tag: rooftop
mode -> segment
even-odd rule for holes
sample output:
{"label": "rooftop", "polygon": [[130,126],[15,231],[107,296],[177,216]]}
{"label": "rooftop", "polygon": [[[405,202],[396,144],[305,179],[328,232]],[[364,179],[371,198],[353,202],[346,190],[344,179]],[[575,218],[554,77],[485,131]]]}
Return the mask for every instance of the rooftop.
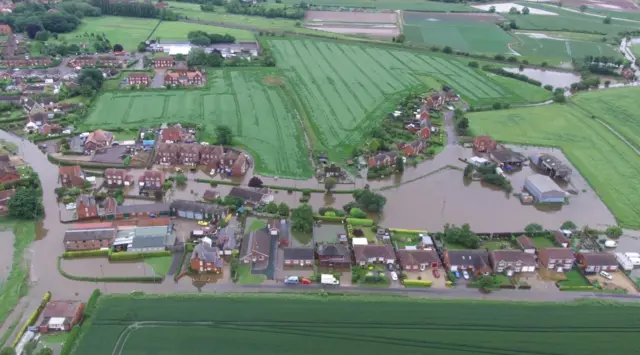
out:
{"label": "rooftop", "polygon": [[558,191],[563,191],[549,176],[538,174],[527,176],[526,181],[528,181],[536,187],[536,189],[543,193],[545,192]]}

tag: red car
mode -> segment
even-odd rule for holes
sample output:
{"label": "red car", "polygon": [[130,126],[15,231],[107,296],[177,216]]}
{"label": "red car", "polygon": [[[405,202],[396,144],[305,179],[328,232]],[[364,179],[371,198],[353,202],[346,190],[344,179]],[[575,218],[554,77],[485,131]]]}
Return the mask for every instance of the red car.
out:
{"label": "red car", "polygon": [[312,284],[312,281],[306,278],[301,278],[301,284],[308,285],[308,284]]}
{"label": "red car", "polygon": [[439,278],[440,276],[439,271],[437,269],[433,269],[433,271],[432,271],[435,278]]}

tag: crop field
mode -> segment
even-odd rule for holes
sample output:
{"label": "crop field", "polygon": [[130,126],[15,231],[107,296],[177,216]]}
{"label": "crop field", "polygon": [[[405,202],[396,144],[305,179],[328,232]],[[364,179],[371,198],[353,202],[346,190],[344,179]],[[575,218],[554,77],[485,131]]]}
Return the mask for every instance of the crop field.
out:
{"label": "crop field", "polygon": [[595,56],[606,56],[620,58],[623,56],[613,46],[600,42],[596,42],[573,40],[562,40],[546,38],[536,38],[523,34],[517,34],[516,37],[519,43],[511,46],[523,56],[543,58],[551,58],[563,61],[569,61],[573,58],[583,58],[590,55]]}
{"label": "crop field", "polygon": [[[614,215],[621,226],[635,229],[640,228],[640,194],[637,188],[640,183],[640,158],[635,151],[616,136],[604,126],[577,108],[573,103],[569,105],[553,105],[468,114],[472,132],[476,135],[487,134],[500,141],[527,145],[560,147],[571,162],[580,172]],[[596,93],[582,100],[594,99],[600,94],[608,95],[609,91]],[[578,96],[577,104],[583,103]],[[625,111],[619,110],[620,115]]]}
{"label": "crop field", "polygon": [[303,103],[305,116],[311,123],[315,135],[324,148],[338,154],[350,154],[351,148],[360,142],[365,132],[376,124],[408,93],[426,89],[419,76],[432,77],[450,86],[472,104],[491,104],[495,102],[520,102],[528,100],[496,83],[484,73],[470,68],[465,64],[456,60],[414,52],[388,49],[381,47],[351,45],[314,40],[277,40],[269,40],[280,67],[285,73],[288,83]]}
{"label": "crop field", "polygon": [[507,44],[514,42],[514,38],[494,24],[502,17],[494,14],[452,14],[413,12],[407,12],[403,14],[404,26],[404,32],[408,41],[419,43],[424,43],[429,45],[448,46],[458,50],[476,53],[509,53]]}
{"label": "crop field", "polygon": [[271,355],[324,354],[349,355],[426,354],[449,355],[477,354],[560,355],[604,354],[613,349],[619,354],[632,354],[638,343],[637,336],[640,326],[630,312],[637,312],[637,306],[631,303],[617,306],[590,304],[571,304],[426,300],[356,296],[329,297],[284,295],[274,296],[261,295],[199,296],[183,295],[163,297],[122,295],[101,297],[90,326],[84,329],[73,355],[204,354],[218,353],[231,355],[258,354]]}
{"label": "crop field", "polygon": [[640,58],[640,43],[636,43],[631,46],[631,50],[633,54],[636,58]]}
{"label": "crop field", "polygon": [[237,41],[255,41],[255,37],[254,33],[250,31],[221,27],[198,24],[173,21],[163,21],[153,34],[151,38],[160,38],[160,40],[187,40],[187,36],[189,32],[198,30],[208,32],[206,33],[228,34],[234,36]]}
{"label": "crop field", "polygon": [[82,23],[77,29],[70,33],[62,35],[70,43],[79,43],[83,42],[82,36],[86,33],[104,33],[112,44],[120,43],[126,51],[135,51],[139,43],[148,39],[149,36],[158,23],[158,19],[147,19],[127,17],[105,16],[101,17],[85,18]]}
{"label": "crop field", "polygon": [[[436,11],[440,12],[451,11],[478,11],[475,9],[466,5],[455,3],[448,3],[431,1],[415,0],[401,0],[397,1],[389,0],[319,0],[313,1],[313,5],[318,6],[329,6],[342,7],[363,8],[380,9],[403,10]],[[296,5],[300,3],[298,0],[282,0],[282,3],[287,4]],[[269,2],[274,2],[274,0],[270,0]]]}
{"label": "crop field", "polygon": [[307,154],[300,125],[290,101],[286,96],[282,87],[277,84],[281,82],[275,69],[211,70],[208,77],[208,87],[200,90],[183,90],[105,93],[100,96],[84,124],[87,129],[98,128],[108,129],[117,128],[121,129],[157,126],[163,123],[180,122],[202,125],[204,132],[204,138],[213,138],[216,125],[225,124],[232,128],[235,142],[249,150],[255,158],[257,171],[263,174],[292,177],[311,177],[311,169],[306,159]]}

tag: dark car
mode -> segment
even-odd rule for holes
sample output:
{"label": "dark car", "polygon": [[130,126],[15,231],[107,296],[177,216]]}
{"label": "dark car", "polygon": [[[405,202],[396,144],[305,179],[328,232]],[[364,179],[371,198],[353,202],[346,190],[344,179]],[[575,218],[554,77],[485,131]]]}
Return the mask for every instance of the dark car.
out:
{"label": "dark car", "polygon": [[440,276],[439,271],[437,269],[433,269],[433,275],[435,278],[439,278]]}

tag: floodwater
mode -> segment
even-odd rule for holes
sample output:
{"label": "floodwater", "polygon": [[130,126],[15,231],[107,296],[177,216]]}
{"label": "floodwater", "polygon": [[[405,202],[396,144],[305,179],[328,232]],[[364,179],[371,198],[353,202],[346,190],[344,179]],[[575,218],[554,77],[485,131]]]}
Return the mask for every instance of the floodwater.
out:
{"label": "floodwater", "polygon": [[13,232],[9,231],[0,231],[0,285],[2,285],[8,276],[11,270],[12,264],[13,247],[14,241],[14,236]]}
{"label": "floodwater", "polygon": [[521,70],[518,68],[502,68],[506,71],[513,73],[526,75],[530,78],[541,82],[543,86],[546,85],[552,85],[554,88],[559,87],[565,88],[574,83],[580,82],[580,75],[573,73],[531,68],[524,68]]}

